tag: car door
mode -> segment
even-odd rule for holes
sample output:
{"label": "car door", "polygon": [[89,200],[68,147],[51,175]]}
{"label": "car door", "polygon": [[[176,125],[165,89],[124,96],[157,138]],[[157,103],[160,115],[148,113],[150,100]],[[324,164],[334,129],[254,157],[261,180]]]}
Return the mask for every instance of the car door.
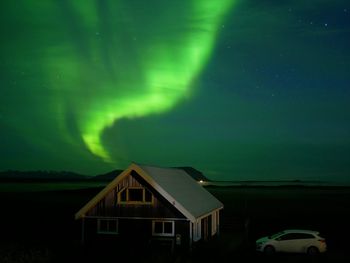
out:
{"label": "car door", "polygon": [[296,233],[288,233],[281,236],[276,239],[277,242],[276,249],[278,252],[282,252],[291,253],[298,252],[299,248],[299,246],[297,237]]}
{"label": "car door", "polygon": [[305,253],[310,246],[314,245],[314,242],[315,238],[313,235],[305,233],[299,233],[297,239],[298,243],[296,247],[299,249],[295,252],[301,253]]}

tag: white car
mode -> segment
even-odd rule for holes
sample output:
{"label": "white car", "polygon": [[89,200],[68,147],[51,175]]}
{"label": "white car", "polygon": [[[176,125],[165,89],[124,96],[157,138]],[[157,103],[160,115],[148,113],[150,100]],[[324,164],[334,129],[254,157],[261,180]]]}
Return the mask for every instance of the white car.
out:
{"label": "white car", "polygon": [[306,253],[311,255],[315,255],[319,253],[327,252],[327,246],[325,238],[320,236],[319,232],[315,231],[307,230],[286,230],[270,236],[260,238],[256,242],[256,250],[260,252],[270,255],[276,252],[299,253]]}

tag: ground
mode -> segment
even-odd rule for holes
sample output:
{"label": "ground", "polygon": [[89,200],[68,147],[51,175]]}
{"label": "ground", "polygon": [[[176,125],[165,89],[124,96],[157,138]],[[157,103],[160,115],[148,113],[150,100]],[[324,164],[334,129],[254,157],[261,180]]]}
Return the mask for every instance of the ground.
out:
{"label": "ground", "polygon": [[[63,262],[74,260],[81,262],[108,262],[112,259],[128,259],[128,261],[157,262],[184,262],[188,263],[203,262],[247,262],[251,261],[272,262],[350,262],[349,244],[348,240],[350,235],[350,188],[332,187],[207,187],[208,190],[224,203],[225,208],[222,212],[221,221],[220,235],[210,242],[199,244],[190,252],[186,251],[176,251],[172,253],[165,247],[152,247],[142,244],[132,244],[108,243],[90,247],[80,245],[80,223],[74,220],[74,214],[78,210],[102,188],[92,188],[87,189],[59,190],[23,192],[13,191],[0,192],[0,197],[3,202],[3,212],[0,219],[0,263]],[[327,238],[329,250],[326,254],[311,258],[304,255],[276,255],[272,257],[267,257],[254,251],[254,241],[259,237],[267,235],[288,228],[300,228],[318,230]]]}

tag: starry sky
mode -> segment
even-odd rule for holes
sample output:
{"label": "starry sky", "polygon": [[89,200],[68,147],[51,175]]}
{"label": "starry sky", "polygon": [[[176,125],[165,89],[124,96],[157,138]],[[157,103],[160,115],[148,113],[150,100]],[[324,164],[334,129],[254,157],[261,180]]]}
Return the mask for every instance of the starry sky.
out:
{"label": "starry sky", "polygon": [[275,1],[269,0],[179,0],[175,1],[153,0],[45,0],[3,0],[0,6],[0,170],[66,170],[92,175],[126,167],[132,162],[163,166],[194,166],[212,180],[313,180],[350,182],[350,2],[346,0]]}

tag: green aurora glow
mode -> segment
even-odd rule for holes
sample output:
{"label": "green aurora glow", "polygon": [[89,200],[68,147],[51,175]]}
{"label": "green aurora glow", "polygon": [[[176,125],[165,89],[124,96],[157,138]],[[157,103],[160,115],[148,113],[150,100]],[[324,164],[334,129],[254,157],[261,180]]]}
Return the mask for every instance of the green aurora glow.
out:
{"label": "green aurora glow", "polygon": [[221,180],[248,179],[296,179],[349,180],[350,166],[350,48],[350,6],[347,0],[274,1],[268,0],[178,0],[174,1],[154,0],[45,0],[2,0],[0,7],[0,170],[14,169],[25,170],[69,170],[92,175],[118,168],[123,170],[131,161],[162,166],[192,166],[204,172],[209,178]]}
{"label": "green aurora glow", "polygon": [[[79,23],[74,24],[72,33],[81,32],[82,27],[96,34],[92,36],[79,36],[83,46],[83,51],[76,52],[79,46],[74,47],[69,41],[44,51],[49,54],[46,64],[55,65],[55,69],[50,68],[48,75],[50,79],[55,79],[56,72],[68,77],[56,82],[57,98],[57,109],[55,114],[62,114],[60,126],[67,139],[74,143],[74,138],[69,138],[70,135],[65,126],[66,122],[64,115],[67,97],[67,92],[73,94],[67,98],[73,98],[70,104],[82,139],[91,152],[109,162],[113,162],[113,159],[105,148],[101,139],[104,130],[120,119],[140,117],[169,110],[182,100],[190,96],[192,92],[192,83],[206,64],[214,45],[217,33],[225,14],[232,8],[233,0],[221,0],[217,1],[190,1],[181,7],[182,14],[174,16],[173,8],[163,9],[151,24],[139,25],[150,15],[147,10],[137,10],[130,8],[122,1],[111,1],[109,8],[118,11],[111,21],[98,21],[103,19],[94,2],[76,1],[68,8]],[[128,35],[129,41],[138,43],[124,43],[124,48],[111,48],[121,46],[121,42],[126,40],[119,37],[124,34]],[[106,45],[100,42],[99,34],[106,36],[110,42]],[[101,23],[110,27],[108,31],[104,28],[98,28]],[[88,90],[98,90],[91,97]],[[80,83],[76,86],[72,86],[73,83]],[[99,63],[104,59],[104,63]]]}

